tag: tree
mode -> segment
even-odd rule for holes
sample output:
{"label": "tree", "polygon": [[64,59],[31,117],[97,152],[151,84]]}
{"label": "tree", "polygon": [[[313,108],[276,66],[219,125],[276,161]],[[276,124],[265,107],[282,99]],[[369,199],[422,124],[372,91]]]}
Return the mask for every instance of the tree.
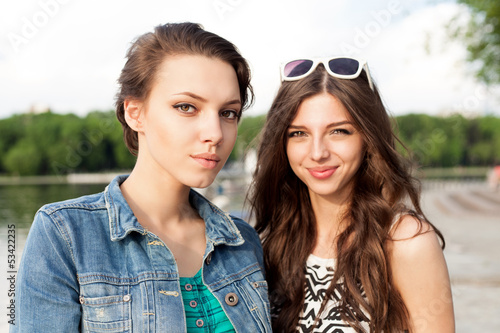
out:
{"label": "tree", "polygon": [[263,127],[264,123],[265,123],[266,115],[262,115],[258,116],[244,116],[239,124],[237,142],[236,140],[235,146],[230,156],[229,160],[236,161],[241,160],[245,155],[249,149],[257,147],[258,139],[258,135]]}
{"label": "tree", "polygon": [[30,140],[21,140],[8,151],[3,162],[6,170],[11,174],[19,176],[36,174],[41,167],[42,161],[42,156],[39,150],[36,145],[29,141]]}
{"label": "tree", "polygon": [[455,37],[463,39],[467,46],[468,54],[468,60],[477,64],[477,77],[487,84],[500,84],[500,1],[496,0],[458,0],[458,2],[465,5],[469,8],[471,16],[467,27],[458,27],[452,24],[452,32]]}

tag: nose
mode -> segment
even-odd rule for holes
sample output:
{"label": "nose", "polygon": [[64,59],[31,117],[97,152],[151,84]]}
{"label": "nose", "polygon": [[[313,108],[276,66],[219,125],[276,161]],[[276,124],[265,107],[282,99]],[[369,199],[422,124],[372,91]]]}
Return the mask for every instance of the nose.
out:
{"label": "nose", "polygon": [[324,140],[324,138],[320,137],[315,137],[312,141],[312,145],[310,153],[311,160],[319,162],[329,157],[329,152],[328,147]]}
{"label": "nose", "polygon": [[207,112],[204,117],[200,117],[200,138],[202,142],[211,144],[209,146],[216,146],[220,144],[223,140],[223,134],[221,120],[219,116],[218,112]]}

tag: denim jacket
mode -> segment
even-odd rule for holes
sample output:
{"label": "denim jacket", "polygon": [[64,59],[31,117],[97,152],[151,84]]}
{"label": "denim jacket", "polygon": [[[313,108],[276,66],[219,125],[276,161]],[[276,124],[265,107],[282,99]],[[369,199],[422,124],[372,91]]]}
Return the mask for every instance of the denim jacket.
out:
{"label": "denim jacket", "polygon": [[[104,192],[58,203],[49,204],[41,208],[36,215],[25,245],[17,277],[16,300],[16,321],[10,332],[186,332],[185,317],[177,267],[172,253],[158,237],[141,226],[121,193],[119,186],[127,176],[119,176],[108,185]],[[219,301],[237,332],[271,332],[267,284],[263,272],[262,250],[258,236],[252,227],[245,222],[223,212],[198,193],[191,190],[189,199],[191,204],[205,221],[207,242],[202,269],[203,281]]]}

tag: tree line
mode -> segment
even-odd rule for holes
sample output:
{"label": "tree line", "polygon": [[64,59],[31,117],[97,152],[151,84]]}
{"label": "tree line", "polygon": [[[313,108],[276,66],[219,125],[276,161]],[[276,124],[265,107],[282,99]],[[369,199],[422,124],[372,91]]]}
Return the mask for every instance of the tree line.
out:
{"label": "tree line", "polygon": [[[122,129],[113,111],[102,112],[94,111],[82,117],[72,114],[58,114],[50,112],[39,114],[19,114],[0,120],[0,148],[3,153],[0,157],[0,174],[13,175],[61,175],[72,173],[130,170],[135,162],[135,158],[127,149],[123,141]],[[402,143],[409,151],[413,160],[421,167],[490,166],[500,163],[500,118],[492,115],[469,118],[456,114],[443,117],[420,114],[410,114],[394,117],[395,130]],[[257,146],[259,133],[265,121],[265,115],[258,116],[244,116],[240,123],[238,138],[234,149],[228,163],[240,161],[249,149]],[[400,146],[401,151],[406,154],[405,150]]]}

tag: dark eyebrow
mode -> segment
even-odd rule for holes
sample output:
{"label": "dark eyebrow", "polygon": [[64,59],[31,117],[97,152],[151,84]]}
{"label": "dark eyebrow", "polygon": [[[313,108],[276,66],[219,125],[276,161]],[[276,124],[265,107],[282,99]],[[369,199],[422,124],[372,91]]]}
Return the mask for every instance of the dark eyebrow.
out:
{"label": "dark eyebrow", "polygon": [[[327,128],[335,127],[343,125],[348,124],[352,126],[354,126],[351,121],[345,120],[346,121],[335,122],[328,125],[327,124]],[[291,125],[287,128],[292,129],[302,129],[306,128],[306,126],[298,125]]]}
{"label": "dark eyebrow", "polygon": [[354,126],[351,121],[345,120],[346,121],[335,122],[337,123],[332,123],[327,126],[327,128],[335,127],[348,124],[349,125],[350,125]]}
{"label": "dark eyebrow", "polygon": [[[204,103],[208,102],[207,101],[205,98],[193,93],[189,92],[182,92],[180,93],[174,94],[175,96],[179,95],[183,95],[188,96],[194,99],[196,99]],[[239,104],[241,105],[241,101],[238,99],[233,99],[235,100],[231,100],[224,104],[226,105]]]}
{"label": "dark eyebrow", "polygon": [[225,103],[226,105],[239,104],[241,105],[242,104],[240,100],[239,99],[236,99],[229,101],[226,103]]}
{"label": "dark eyebrow", "polygon": [[181,92],[173,95],[185,95],[198,100],[202,102],[206,102],[208,101],[204,98],[200,96],[190,92]]}

